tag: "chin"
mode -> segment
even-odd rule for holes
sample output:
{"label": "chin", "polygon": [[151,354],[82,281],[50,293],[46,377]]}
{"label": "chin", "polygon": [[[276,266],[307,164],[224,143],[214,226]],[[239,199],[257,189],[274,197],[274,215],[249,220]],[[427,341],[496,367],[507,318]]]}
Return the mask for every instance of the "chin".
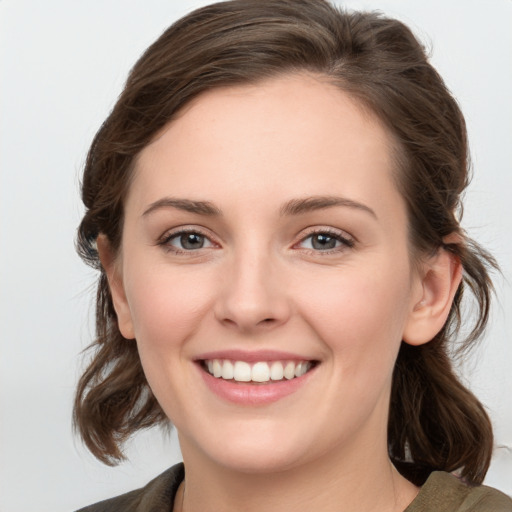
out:
{"label": "chin", "polygon": [[[261,474],[285,471],[298,465],[311,453],[311,446],[308,450],[309,443],[305,443],[299,432],[294,433],[275,424],[273,429],[269,425],[261,426],[254,425],[250,427],[239,421],[236,429],[221,429],[215,432],[210,431],[207,436],[202,436],[196,439],[195,447],[202,453],[201,458],[206,457],[214,464],[235,472]],[[186,463],[187,441],[181,438],[182,449]]]}
{"label": "chin", "polygon": [[230,470],[242,473],[262,474],[280,472],[290,469],[300,464],[300,455],[294,450],[277,450],[272,446],[267,447],[259,445],[255,447],[241,446],[243,447],[234,446],[230,449],[226,450],[223,454],[214,454],[216,462]]}

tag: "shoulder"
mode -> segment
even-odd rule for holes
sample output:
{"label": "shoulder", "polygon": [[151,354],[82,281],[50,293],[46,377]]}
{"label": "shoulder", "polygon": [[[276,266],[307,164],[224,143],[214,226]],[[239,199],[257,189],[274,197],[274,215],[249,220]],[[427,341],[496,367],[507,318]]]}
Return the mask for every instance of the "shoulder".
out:
{"label": "shoulder", "polygon": [[453,475],[443,472],[433,472],[421,489],[418,495],[405,512],[512,512],[512,499],[500,491],[484,485],[476,486],[469,486]]}
{"label": "shoulder", "polygon": [[77,512],[117,512],[122,510],[124,512],[164,512],[168,512],[173,501],[179,485],[184,477],[184,465],[181,463],[172,467],[152,480],[145,486],[141,488],[116,497],[105,500],[78,510]]}

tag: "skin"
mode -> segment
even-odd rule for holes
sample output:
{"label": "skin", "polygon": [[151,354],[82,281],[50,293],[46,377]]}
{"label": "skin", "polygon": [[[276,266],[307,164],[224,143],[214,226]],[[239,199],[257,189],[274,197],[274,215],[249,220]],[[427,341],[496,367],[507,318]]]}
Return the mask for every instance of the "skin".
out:
{"label": "skin", "polygon": [[[395,168],[392,137],[380,122],[346,94],[318,77],[296,75],[276,78],[256,85],[216,89],[197,98],[140,153],[126,203],[121,252],[113,255],[105,238],[97,240],[101,258],[107,272],[121,331],[126,338],[135,338],[147,379],[157,399],[177,429],[187,472],[185,489],[181,488],[177,500],[187,511],[230,510],[278,510],[369,511],[404,510],[419,490],[399,475],[388,459],[386,433],[392,370],[402,340],[416,345],[429,341],[443,325],[460,278],[460,265],[442,250],[418,266],[411,265],[406,208],[392,178]],[[258,406],[232,404],[216,396],[204,383],[194,359],[203,352],[228,349],[289,351],[319,362],[307,382],[294,393],[274,403]],[[345,204],[282,214],[283,204],[316,196],[344,198],[363,206]],[[167,198],[209,202],[219,211],[214,215],[188,211],[161,202]],[[200,232],[203,248],[183,249],[178,231]],[[333,236],[334,249],[318,249],[318,232]]]}

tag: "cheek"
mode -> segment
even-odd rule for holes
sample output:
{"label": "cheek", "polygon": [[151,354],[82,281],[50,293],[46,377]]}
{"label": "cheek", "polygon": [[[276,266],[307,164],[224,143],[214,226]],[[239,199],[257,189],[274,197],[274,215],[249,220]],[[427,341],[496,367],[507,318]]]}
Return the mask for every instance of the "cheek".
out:
{"label": "cheek", "polygon": [[387,269],[382,267],[372,272],[371,268],[364,267],[365,273],[355,269],[340,269],[339,275],[332,276],[324,282],[320,279],[310,289],[309,296],[299,291],[296,296],[307,297],[307,302],[303,304],[303,316],[307,317],[309,323],[324,341],[333,358],[345,373],[353,373],[359,375],[381,375],[386,378],[391,373],[401,341],[408,311],[410,283],[401,271],[400,277],[396,275],[391,264]]}
{"label": "cheek", "polygon": [[199,272],[173,271],[166,265],[160,265],[141,272],[142,265],[138,267],[138,272],[126,273],[132,277],[126,287],[127,296],[132,317],[137,346],[143,369],[150,387],[168,416],[175,424],[179,423],[180,412],[187,408],[187,400],[183,398],[182,389],[191,389],[192,384],[190,372],[183,371],[189,363],[190,350],[188,341],[194,337],[198,330],[202,320],[211,308],[211,290],[215,288]]}
{"label": "cheek", "polygon": [[128,270],[127,275],[133,276],[131,281],[127,283],[126,290],[136,338],[140,347],[148,346],[159,355],[173,348],[178,348],[181,342],[192,336],[201,319],[209,309],[212,299],[210,292],[213,288],[200,272],[192,272],[181,269],[176,270],[164,265],[159,265],[142,272],[132,272]]}

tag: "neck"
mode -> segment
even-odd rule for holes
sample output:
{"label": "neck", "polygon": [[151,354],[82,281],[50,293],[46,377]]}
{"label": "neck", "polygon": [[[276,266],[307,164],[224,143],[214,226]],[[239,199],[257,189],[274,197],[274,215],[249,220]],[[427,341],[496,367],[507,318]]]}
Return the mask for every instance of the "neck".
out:
{"label": "neck", "polygon": [[186,470],[186,484],[183,495],[175,502],[183,504],[183,509],[176,512],[227,512],[243,510],[249,512],[265,510],[304,512],[314,510],[326,512],[402,512],[414,498],[419,489],[399,475],[389,460],[386,448],[379,450],[370,443],[367,450],[352,450],[353,453],[343,453],[339,450],[335,450],[319,459],[284,470],[268,473],[240,472],[218,464],[187,449],[183,450]]}

